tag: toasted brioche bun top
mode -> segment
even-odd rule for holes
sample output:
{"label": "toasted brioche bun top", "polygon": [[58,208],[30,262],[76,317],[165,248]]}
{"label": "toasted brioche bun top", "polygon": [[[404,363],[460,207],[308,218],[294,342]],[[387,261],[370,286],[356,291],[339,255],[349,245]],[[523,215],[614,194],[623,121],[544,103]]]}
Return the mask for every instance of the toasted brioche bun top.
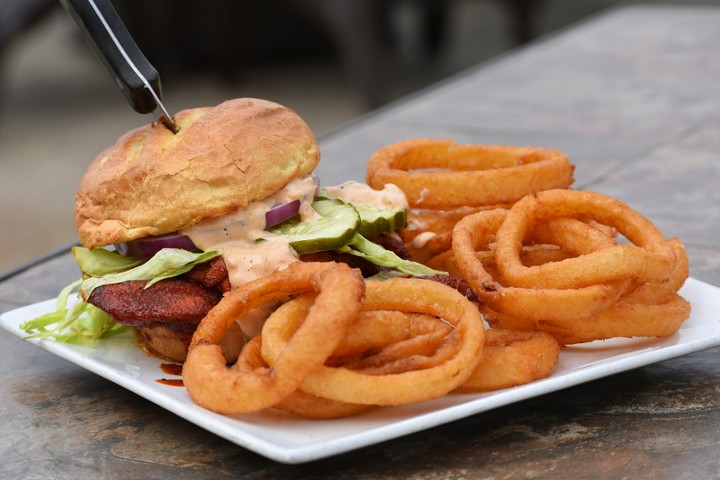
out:
{"label": "toasted brioche bun top", "polygon": [[270,101],[244,98],[227,101],[215,107],[191,109],[179,112],[174,119],[180,130],[176,135],[161,125],[148,125],[128,132],[93,161],[81,181],[75,200],[75,217],[81,244],[90,248],[178,231],[206,218],[222,216],[275,193],[294,179],[312,173],[319,160],[319,152],[314,135],[306,124],[294,111]]}

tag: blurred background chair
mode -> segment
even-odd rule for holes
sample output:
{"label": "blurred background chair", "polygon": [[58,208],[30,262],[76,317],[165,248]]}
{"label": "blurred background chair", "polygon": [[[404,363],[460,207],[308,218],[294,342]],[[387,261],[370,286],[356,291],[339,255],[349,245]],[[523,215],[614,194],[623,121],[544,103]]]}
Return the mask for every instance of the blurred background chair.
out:
{"label": "blurred background chair", "polygon": [[0,52],[2,52],[12,39],[18,34],[22,32],[32,25],[53,7],[56,2],[52,0],[0,0]]}
{"label": "blurred background chair", "polygon": [[[348,80],[368,107],[375,107],[388,100],[385,86],[391,65],[397,60],[398,16],[401,9],[417,22],[413,29],[420,34],[416,38],[426,55],[437,54],[448,37],[448,19],[456,2],[452,0],[275,0],[270,2],[259,0],[234,1],[220,0],[195,1],[189,0],[117,0],[116,7],[147,56],[164,75],[209,68],[230,76],[241,74],[243,66],[252,63],[283,60],[311,55],[334,54],[342,65]],[[499,2],[506,12],[508,34],[517,45],[532,39],[536,31],[534,20],[542,0],[491,0]]]}
{"label": "blurred background chair", "polygon": [[[201,70],[213,70],[228,78],[242,74],[243,66],[252,63],[285,60],[311,55],[334,54],[344,69],[346,77],[368,108],[376,107],[388,100],[386,85],[391,66],[398,61],[398,16],[401,11],[414,20],[415,40],[425,58],[438,54],[448,37],[448,20],[456,3],[452,0],[274,0],[270,2],[259,0],[208,0],[201,2],[190,0],[114,0],[114,5],[144,52],[165,78]],[[0,55],[13,38],[29,28],[57,5],[55,0],[0,0]],[[542,0],[495,0],[503,7],[507,18],[507,32],[516,45],[533,39],[536,31],[534,20]]]}
{"label": "blurred background chair", "polygon": [[53,0],[0,0],[0,69],[4,52],[14,38],[28,29],[55,7],[56,2]]}

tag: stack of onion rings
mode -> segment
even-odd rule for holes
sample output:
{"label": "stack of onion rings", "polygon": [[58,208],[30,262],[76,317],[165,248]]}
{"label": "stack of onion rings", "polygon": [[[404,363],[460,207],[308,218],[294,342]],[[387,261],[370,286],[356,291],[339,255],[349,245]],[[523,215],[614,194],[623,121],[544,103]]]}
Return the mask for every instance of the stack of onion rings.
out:
{"label": "stack of onion rings", "polygon": [[[653,336],[662,337],[673,334],[689,316],[690,305],[676,293],[688,277],[688,258],[681,243],[678,239],[666,240],[652,223],[623,203],[597,193],[566,190],[549,190],[524,198],[510,209],[481,212],[464,218],[454,227],[451,253],[444,253],[429,261],[430,265],[451,265],[469,284],[483,304],[482,308],[488,322],[495,327],[524,331],[544,331],[550,333],[563,345],[617,337]],[[527,258],[541,246],[545,251],[556,250],[558,258],[540,262]],[[607,233],[617,232],[629,241],[622,244]]]}
{"label": "stack of onion rings", "polygon": [[[391,279],[383,282],[371,281],[367,283],[364,310],[386,310],[427,314],[440,318],[454,326],[449,335],[445,336],[441,345],[429,355],[417,354],[395,358],[391,356],[370,372],[341,367],[321,366],[308,376],[299,389],[316,396],[349,403],[377,405],[398,405],[435,398],[444,395],[458,387],[473,371],[479,360],[484,343],[484,328],[478,309],[456,290],[427,280],[413,279]],[[263,330],[263,358],[273,366],[292,332],[288,318],[273,315],[267,321]],[[276,328],[276,321],[285,328]]]}
{"label": "stack of onion rings", "polygon": [[562,152],[546,148],[491,145],[458,144],[451,140],[435,139],[413,139],[399,142],[379,149],[369,160],[366,178],[369,185],[379,189],[392,182],[405,192],[411,208],[408,218],[408,228],[403,230],[402,235],[412,260],[423,262],[449,245],[450,231],[460,218],[488,208],[508,207],[526,195],[549,189],[567,188],[572,184],[574,167]]}
{"label": "stack of onion rings", "polygon": [[[400,405],[434,399],[454,391],[484,391],[518,385],[549,375],[557,362],[558,344],[550,335],[538,332],[523,334],[495,331],[486,339],[484,323],[477,306],[453,288],[429,280],[408,278],[364,281],[357,272],[342,264],[297,262],[284,270],[272,273],[227,294],[201,323],[193,338],[183,371],[184,383],[193,401],[208,409],[224,414],[242,414],[272,408],[308,418],[326,419],[358,414],[378,406]],[[259,334],[247,342],[234,365],[228,367],[219,351],[218,341],[229,327],[258,305],[277,300],[284,301],[266,320]]]}

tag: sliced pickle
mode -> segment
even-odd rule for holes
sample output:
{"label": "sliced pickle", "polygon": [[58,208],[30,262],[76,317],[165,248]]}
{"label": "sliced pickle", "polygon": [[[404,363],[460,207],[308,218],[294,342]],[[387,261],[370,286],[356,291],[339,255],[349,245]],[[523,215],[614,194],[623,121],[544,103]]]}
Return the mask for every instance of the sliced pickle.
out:
{"label": "sliced pickle", "polygon": [[367,238],[371,238],[382,233],[389,233],[405,226],[406,220],[406,210],[385,209],[370,205],[353,205],[360,215],[361,220],[359,230],[360,234]]}
{"label": "sliced pickle", "polygon": [[309,253],[328,250],[334,250],[342,247],[348,243],[359,230],[360,222],[360,216],[354,207],[339,200],[322,198],[314,202],[312,206],[321,217],[310,221],[302,222],[294,218],[268,229],[270,232],[286,236],[291,246],[299,253]]}

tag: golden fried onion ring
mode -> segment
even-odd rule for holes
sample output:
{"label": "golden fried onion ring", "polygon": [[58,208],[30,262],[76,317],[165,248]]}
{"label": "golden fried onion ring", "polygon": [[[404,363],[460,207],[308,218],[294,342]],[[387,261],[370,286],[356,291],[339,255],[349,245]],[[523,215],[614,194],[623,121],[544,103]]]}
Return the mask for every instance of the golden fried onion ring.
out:
{"label": "golden fried onion ring", "polygon": [[549,376],[556,366],[559,358],[560,347],[557,341],[548,333],[537,331],[514,331],[491,328],[486,331],[486,338],[481,360],[471,375],[456,391],[461,392],[474,392],[489,391],[518,386]]}
{"label": "golden fried onion ring", "polygon": [[586,317],[566,318],[549,315],[543,318],[516,315],[495,311],[485,306],[481,307],[487,321],[494,327],[520,331],[539,330],[550,333],[563,345],[620,337],[649,336],[666,337],[675,333],[689,316],[691,308],[690,304],[677,293],[689,275],[689,260],[682,244],[678,239],[671,239],[670,243],[675,252],[677,262],[669,278],[660,283],[647,283],[638,287],[601,312]]}
{"label": "golden fried onion ring", "polygon": [[488,322],[495,328],[523,331],[539,330],[549,333],[562,345],[567,345],[608,339],[618,337],[654,337],[663,338],[674,334],[689,316],[691,305],[677,293],[670,301],[660,304],[649,304],[635,303],[622,299],[593,317],[578,318],[573,322],[553,320],[534,320],[502,314],[482,309]]}
{"label": "golden fried onion ring", "polygon": [[[349,326],[344,338],[326,362],[327,366],[349,368],[375,374],[396,373],[402,370],[417,368],[426,368],[419,364],[441,363],[435,353],[452,331],[451,325],[430,315],[387,310],[365,310],[360,313],[355,321]],[[269,343],[269,348],[277,350],[282,347],[280,340],[289,337],[307,315],[315,297],[312,293],[305,293],[279,307],[267,320],[263,329],[263,335]]]}
{"label": "golden fried onion ring", "polygon": [[[299,390],[295,391],[272,407],[300,417],[316,419],[328,419],[341,418],[356,415],[372,409],[374,406],[343,403],[307,394]],[[261,356],[261,336],[257,335],[250,340],[246,345],[238,359],[236,367],[242,370],[254,370],[269,367]]]}
{"label": "golden fried onion ring", "polygon": [[[384,281],[369,281],[366,285],[366,297],[364,306],[365,310],[395,310],[403,312],[423,313],[439,317],[456,327],[447,336],[437,355],[446,361],[427,360],[422,366],[429,367],[410,370],[393,365],[389,371],[374,369],[369,372],[341,367],[319,366],[299,386],[302,391],[319,397],[352,404],[383,405],[399,405],[436,398],[444,395],[458,387],[473,371],[479,360],[484,345],[484,326],[477,308],[462,295],[452,288],[427,280],[409,278],[397,278]],[[263,343],[263,357],[268,364],[275,366],[295,328],[290,316],[272,315],[267,321],[262,333]],[[411,365],[416,366],[413,359]]]}
{"label": "golden fried onion ring", "polygon": [[[499,241],[495,234],[509,214],[507,210],[493,210],[479,213],[466,217],[457,224],[453,232],[452,249],[458,269],[481,301],[496,312],[504,313],[529,320],[538,320],[550,317],[570,320],[595,314],[607,308],[620,297],[628,284],[619,281],[570,289],[546,288],[530,288],[507,286],[499,282],[489,273],[476,253],[476,248],[487,247],[492,241]],[[551,239],[562,247],[567,243],[571,249],[586,251],[593,248],[610,248],[614,241],[593,227],[578,220],[564,221],[558,222],[558,232],[564,232],[564,237],[556,236]],[[547,226],[547,231],[554,231],[554,225],[551,221]],[[546,232],[548,239],[550,234]]]}
{"label": "golden fried onion ring", "polygon": [[562,152],[545,148],[460,144],[450,140],[428,139],[413,139],[399,142],[379,149],[369,160],[366,180],[373,188],[382,189],[386,183],[393,183],[405,192],[411,207],[418,208],[445,209],[466,206],[494,205],[512,203],[528,194],[554,188],[566,188],[572,185],[574,168]]}
{"label": "golden fried onion ring", "polygon": [[[193,401],[199,405],[220,413],[243,413],[257,411],[273,405],[290,395],[308,375],[322,365],[341,341],[349,324],[354,321],[361,308],[364,286],[362,275],[345,264],[296,262],[285,269],[260,278],[229,293],[215,306],[201,322],[193,337],[183,371],[184,384]],[[271,368],[244,369],[227,367],[218,343],[232,323],[241,318],[243,314],[264,303],[307,291],[317,292],[317,297],[306,318],[276,357]]]}
{"label": "golden fried onion ring", "polygon": [[436,318],[429,315],[385,310],[371,310],[361,312],[357,319],[349,328],[343,340],[330,358],[328,363],[339,362],[345,362],[356,357],[369,358],[368,352],[377,351],[382,348],[421,336],[438,333],[448,335],[452,327],[444,322],[439,322]]}
{"label": "golden fried onion ring", "polygon": [[[642,282],[661,282],[668,277],[676,262],[674,250],[657,228],[647,219],[622,202],[595,192],[563,190],[549,190],[524,197],[513,206],[497,232],[495,246],[496,261],[502,277],[514,286],[532,288],[578,288],[630,278]],[[535,225],[557,217],[589,218],[614,228],[629,240],[632,244],[621,244],[598,250],[576,257],[537,266],[523,266],[519,253],[526,233]]]}

